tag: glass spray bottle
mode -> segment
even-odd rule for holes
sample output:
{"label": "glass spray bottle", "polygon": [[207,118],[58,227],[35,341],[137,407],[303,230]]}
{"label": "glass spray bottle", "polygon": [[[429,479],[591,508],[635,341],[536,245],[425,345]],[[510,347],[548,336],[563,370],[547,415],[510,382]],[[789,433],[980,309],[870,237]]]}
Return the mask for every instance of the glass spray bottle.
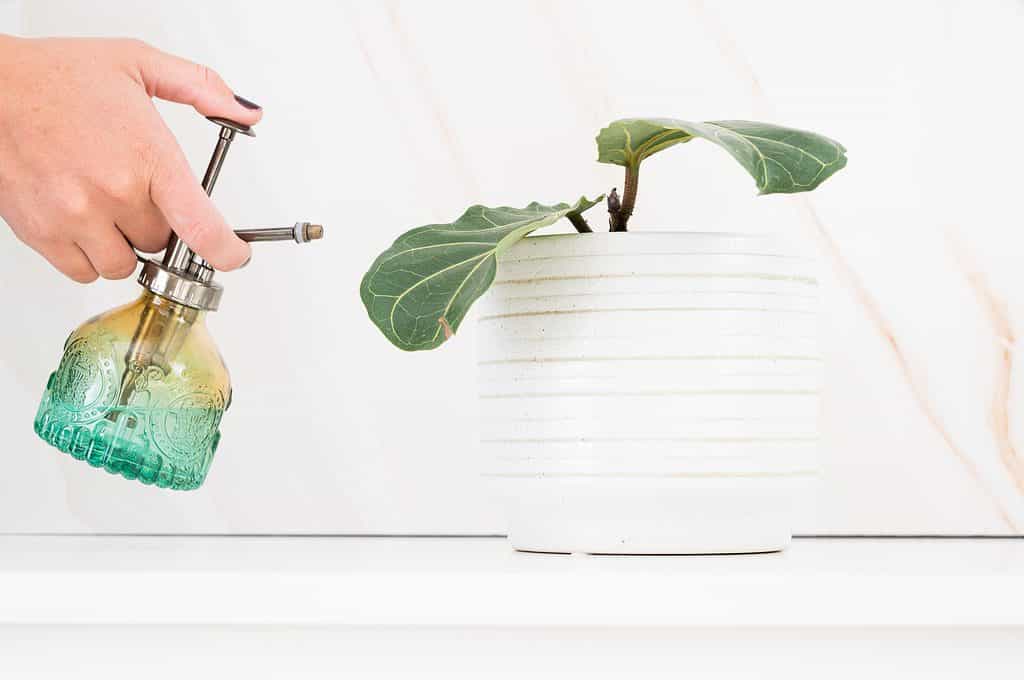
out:
{"label": "glass spray bottle", "polygon": [[[69,335],[60,364],[50,376],[33,425],[38,436],[61,451],[111,473],[166,488],[185,490],[198,488],[205,479],[220,441],[219,422],[232,401],[229,373],[205,325],[205,314],[218,308],[223,288],[212,280],[214,270],[173,234],[161,261],[143,259],[138,282],[145,290],[137,300],[88,320]],[[235,230],[237,235],[248,242],[292,240],[300,244],[323,237],[322,226],[301,222],[286,228]],[[254,136],[250,128],[228,120],[211,118],[222,130],[202,184],[208,195],[212,191],[235,133]]]}

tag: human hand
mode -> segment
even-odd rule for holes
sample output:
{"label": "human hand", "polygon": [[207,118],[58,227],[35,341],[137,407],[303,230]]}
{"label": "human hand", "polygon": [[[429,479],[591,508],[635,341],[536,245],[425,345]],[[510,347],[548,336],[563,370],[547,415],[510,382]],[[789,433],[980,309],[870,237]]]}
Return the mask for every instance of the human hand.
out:
{"label": "human hand", "polygon": [[237,238],[196,180],[178,144],[154,106],[151,97],[192,105],[202,115],[224,117],[250,126],[260,120],[263,110],[234,94],[217,73],[208,68],[162,52],[139,41],[119,39],[24,39],[0,35],[0,214],[18,238],[44,256],[52,265],[75,281],[87,283],[98,278],[119,279],[131,276],[137,264],[132,246],[148,253],[163,250],[172,231],[215,268],[228,271],[243,265],[250,257],[249,245]]}

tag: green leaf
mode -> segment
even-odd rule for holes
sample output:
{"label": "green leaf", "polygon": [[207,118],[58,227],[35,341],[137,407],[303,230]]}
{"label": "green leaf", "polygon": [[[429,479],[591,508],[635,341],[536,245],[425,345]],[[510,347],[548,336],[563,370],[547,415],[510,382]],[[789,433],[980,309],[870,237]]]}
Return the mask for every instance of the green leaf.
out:
{"label": "green leaf", "polygon": [[712,121],[697,123],[678,120],[650,118],[618,120],[601,130],[597,137],[599,162],[621,165],[634,171],[644,159],[664,149],[700,137],[719,145],[731,154],[754,178],[761,194],[780,193],[793,193],[813,190],[826,179],[846,165],[845,148],[837,142],[816,133],[750,121]]}
{"label": "green leaf", "polygon": [[495,276],[499,254],[534,230],[551,224],[572,213],[581,213],[603,200],[603,196],[593,200],[582,197],[572,206],[562,203],[547,207],[535,202],[523,208],[472,206],[454,223],[423,226],[406,232],[376,259],[363,279],[360,288],[361,298],[371,319],[391,342],[401,349],[409,351],[434,349],[457,331],[471,304],[491,286]]}

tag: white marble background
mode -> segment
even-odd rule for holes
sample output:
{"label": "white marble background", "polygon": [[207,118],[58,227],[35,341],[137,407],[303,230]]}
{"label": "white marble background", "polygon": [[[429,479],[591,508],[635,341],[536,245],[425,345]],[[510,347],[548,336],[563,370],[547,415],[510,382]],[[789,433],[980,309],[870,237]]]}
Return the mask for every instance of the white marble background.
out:
{"label": "white marble background", "polygon": [[[647,162],[633,227],[788,232],[821,257],[825,306],[824,476],[818,505],[799,528],[805,534],[1019,534],[1024,532],[1023,372],[1015,364],[1024,293],[1024,238],[1021,215],[1024,97],[1018,68],[1024,61],[1024,4],[1007,0],[979,2],[555,2],[173,2],[0,0],[0,29],[24,34],[133,35],[214,66],[242,93],[268,110],[256,140],[236,143],[215,198],[235,224],[287,224],[299,219],[323,220],[329,237],[313,247],[261,246],[247,271],[224,276],[225,302],[210,324],[233,373],[236,397],[210,479],[198,493],[162,492],[100,473],[36,442],[30,426],[40,393],[68,331],[84,318],[136,295],[131,281],[81,287],[61,280],[4,229],[0,231],[0,324],[1,531],[310,532],[498,532],[502,525],[477,476],[473,323],[437,353],[406,355],[390,347],[366,319],[356,292],[371,258],[405,228],[455,218],[469,203],[512,204],[567,200],[621,183],[617,167],[596,165],[593,135],[606,122],[625,115],[763,119],[819,130],[849,147],[850,167],[809,197],[755,197],[751,181],[723,152],[696,141]],[[206,164],[214,128],[180,106],[162,106],[197,169]]]}

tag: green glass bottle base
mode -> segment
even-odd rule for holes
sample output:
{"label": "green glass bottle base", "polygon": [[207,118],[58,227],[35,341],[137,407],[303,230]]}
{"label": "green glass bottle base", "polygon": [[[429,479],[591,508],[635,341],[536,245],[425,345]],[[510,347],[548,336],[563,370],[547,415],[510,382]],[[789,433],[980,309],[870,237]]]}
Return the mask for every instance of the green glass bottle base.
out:
{"label": "green glass bottle base", "polygon": [[58,368],[50,375],[34,420],[34,430],[40,438],[57,449],[107,472],[160,488],[192,490],[202,485],[220,440],[219,424],[231,400],[230,378],[205,325],[205,313],[146,292],[134,302],[86,320],[67,337]]}
{"label": "green glass bottle base", "polygon": [[84,420],[79,418],[79,413],[45,397],[34,422],[34,430],[41,439],[61,451],[110,473],[158,487],[179,490],[197,489],[203,482],[220,438],[219,422],[223,412],[219,409],[180,408],[172,409],[148,409],[113,407],[96,409],[101,415]]}

